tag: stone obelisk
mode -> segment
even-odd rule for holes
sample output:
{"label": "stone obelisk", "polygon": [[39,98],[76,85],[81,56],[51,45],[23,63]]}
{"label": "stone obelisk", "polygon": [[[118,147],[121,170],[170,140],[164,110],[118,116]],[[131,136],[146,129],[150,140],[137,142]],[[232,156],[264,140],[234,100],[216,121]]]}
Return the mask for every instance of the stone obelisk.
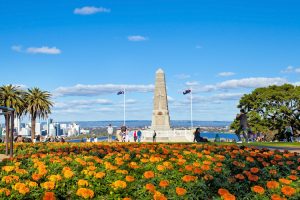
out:
{"label": "stone obelisk", "polygon": [[168,103],[166,86],[165,75],[163,70],[159,68],[156,72],[156,77],[154,95],[154,104],[152,118],[152,122],[151,129],[156,130],[169,130],[170,128],[170,119],[168,107]]}

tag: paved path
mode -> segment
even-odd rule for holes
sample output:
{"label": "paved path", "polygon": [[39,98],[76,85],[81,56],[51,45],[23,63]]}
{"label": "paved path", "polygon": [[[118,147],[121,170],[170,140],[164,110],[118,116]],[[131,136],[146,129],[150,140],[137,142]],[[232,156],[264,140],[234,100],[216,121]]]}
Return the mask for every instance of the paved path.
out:
{"label": "paved path", "polygon": [[4,154],[0,154],[0,163],[3,159],[8,158],[10,157],[8,156],[7,156]]}
{"label": "paved path", "polygon": [[248,145],[252,147],[263,148],[267,148],[271,150],[276,150],[283,151],[287,150],[291,152],[296,152],[300,154],[300,147],[282,147],[266,146],[254,146]]}

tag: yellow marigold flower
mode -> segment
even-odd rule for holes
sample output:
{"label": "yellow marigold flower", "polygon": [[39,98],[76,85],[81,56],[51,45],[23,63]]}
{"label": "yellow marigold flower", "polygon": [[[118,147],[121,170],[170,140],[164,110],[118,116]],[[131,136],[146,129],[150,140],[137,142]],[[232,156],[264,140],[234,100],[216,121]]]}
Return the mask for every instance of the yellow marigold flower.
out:
{"label": "yellow marigold flower", "polygon": [[95,174],[95,178],[102,179],[104,177],[105,177],[106,174],[103,172],[99,172]]}
{"label": "yellow marigold flower", "polygon": [[21,194],[25,195],[25,194],[29,193],[30,190],[29,189],[26,185],[27,184],[21,183],[17,183],[13,186],[14,190],[16,190]]}
{"label": "yellow marigold flower", "polygon": [[165,166],[161,165],[159,165],[156,167],[158,171],[164,171],[165,170]]}
{"label": "yellow marigold flower", "polygon": [[48,177],[49,180],[53,182],[57,182],[63,179],[61,177],[60,175],[52,175]]}
{"label": "yellow marigold flower", "polygon": [[0,195],[5,194],[5,196],[10,196],[11,193],[10,190],[9,190],[5,188],[1,188],[0,191]]}
{"label": "yellow marigold flower", "polygon": [[76,193],[76,195],[81,197],[85,199],[90,199],[94,197],[94,191],[86,188],[79,188]]}
{"label": "yellow marigold flower", "polygon": [[132,176],[126,176],[126,181],[128,182],[132,182],[136,179]]}
{"label": "yellow marigold flower", "polygon": [[3,166],[2,169],[3,170],[8,173],[14,170],[16,168],[13,166]]}
{"label": "yellow marigold flower", "polygon": [[184,188],[176,187],[176,194],[179,196],[184,196],[186,194],[186,190]]}
{"label": "yellow marigold flower", "polygon": [[55,187],[55,182],[49,181],[41,184],[42,188],[46,189],[47,190],[53,190]]}
{"label": "yellow marigold flower", "polygon": [[112,183],[112,187],[116,189],[124,189],[128,186],[127,185],[125,181],[118,180]]}
{"label": "yellow marigold flower", "polygon": [[77,184],[79,185],[77,186],[83,187],[84,186],[88,186],[89,185],[88,181],[81,179],[80,179]]}
{"label": "yellow marigold flower", "polygon": [[68,178],[66,179],[71,178],[75,175],[74,174],[71,170],[67,169],[69,170],[64,170],[63,174],[65,178]]}
{"label": "yellow marigold flower", "polygon": [[19,181],[19,177],[17,176],[12,175],[10,176],[5,176],[2,178],[2,182],[6,182],[4,183],[9,184],[15,181]]}
{"label": "yellow marigold flower", "polygon": [[28,184],[29,187],[37,187],[38,185],[36,182],[30,181]]}
{"label": "yellow marigold flower", "polygon": [[45,192],[44,197],[43,195],[43,200],[56,200],[55,194],[52,192]]}

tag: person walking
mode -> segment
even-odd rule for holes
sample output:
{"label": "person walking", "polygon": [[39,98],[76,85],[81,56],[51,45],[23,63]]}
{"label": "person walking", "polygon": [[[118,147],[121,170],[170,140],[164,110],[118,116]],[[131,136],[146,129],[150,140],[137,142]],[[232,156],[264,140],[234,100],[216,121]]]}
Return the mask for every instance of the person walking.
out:
{"label": "person walking", "polygon": [[157,134],[155,130],[154,129],[153,138],[153,143],[156,142],[156,138]]}
{"label": "person walking", "polygon": [[285,131],[284,131],[287,142],[292,142],[293,130],[291,126],[289,124],[287,127],[286,125]]}
{"label": "person walking", "polygon": [[237,136],[239,141],[236,143],[242,143],[241,137],[240,135],[241,131],[243,133],[243,137],[244,137],[247,143],[248,143],[248,132],[249,128],[248,123],[247,116],[244,109],[241,109],[240,112],[241,113],[236,116],[237,121],[238,119],[240,123],[240,124],[239,128],[236,133]]}
{"label": "person walking", "polygon": [[137,140],[137,132],[135,130],[133,135],[134,139],[134,142],[138,141]]}
{"label": "person walking", "polygon": [[138,141],[139,142],[141,142],[142,133],[140,129],[139,129],[137,133]]}
{"label": "person walking", "polygon": [[108,142],[111,142],[112,140],[112,135],[114,131],[112,126],[110,123],[107,129],[108,135]]}

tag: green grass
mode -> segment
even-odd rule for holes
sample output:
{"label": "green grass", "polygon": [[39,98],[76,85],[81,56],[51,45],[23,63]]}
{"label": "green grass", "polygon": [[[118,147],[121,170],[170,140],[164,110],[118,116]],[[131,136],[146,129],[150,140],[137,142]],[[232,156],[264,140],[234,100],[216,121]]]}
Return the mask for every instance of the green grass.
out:
{"label": "green grass", "polygon": [[[247,143],[237,144],[237,145],[254,146],[271,147],[284,147],[295,148],[299,148],[300,150],[300,143],[298,142],[250,142],[252,143]],[[222,142],[218,142],[220,143],[216,143],[214,144],[225,145],[230,145],[235,144],[237,143]]]}

